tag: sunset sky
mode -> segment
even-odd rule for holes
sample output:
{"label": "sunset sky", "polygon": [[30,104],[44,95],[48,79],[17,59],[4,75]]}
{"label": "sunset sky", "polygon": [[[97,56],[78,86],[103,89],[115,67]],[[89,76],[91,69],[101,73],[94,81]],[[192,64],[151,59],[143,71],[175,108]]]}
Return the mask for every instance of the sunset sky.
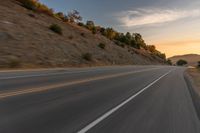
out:
{"label": "sunset sky", "polygon": [[136,32],[142,34],[147,44],[155,45],[161,51],[165,53],[169,57],[174,55],[187,54],[193,53],[200,54],[200,0],[39,0],[52,8],[56,11],[61,11],[65,13],[70,10],[75,9],[79,11],[84,19],[84,21],[89,20],[93,20],[97,25],[101,25],[107,27],[112,27],[118,31],[123,32]]}

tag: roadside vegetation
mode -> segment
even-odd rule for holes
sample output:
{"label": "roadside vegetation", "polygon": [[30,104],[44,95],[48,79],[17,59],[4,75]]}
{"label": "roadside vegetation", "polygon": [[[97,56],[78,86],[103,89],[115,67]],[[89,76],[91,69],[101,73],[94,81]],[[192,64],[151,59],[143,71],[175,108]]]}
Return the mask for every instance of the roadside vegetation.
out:
{"label": "roadside vegetation", "polygon": [[106,45],[104,43],[100,43],[98,46],[102,49],[105,49]]}
{"label": "roadside vegetation", "polygon": [[19,2],[20,2],[22,6],[28,9],[36,12],[39,13],[45,14],[50,16],[54,16],[54,10],[49,8],[45,5],[40,3],[40,2],[37,1],[39,0],[15,0]]}
{"label": "roadside vegetation", "polygon": [[92,54],[90,53],[84,53],[83,55],[82,53],[82,58],[87,61],[92,61]]}
{"label": "roadside vegetation", "polygon": [[172,61],[169,59],[167,59],[167,64],[169,65],[173,65]]}
{"label": "roadside vegetation", "polygon": [[181,59],[179,60],[175,63],[179,66],[183,66],[188,64],[189,63],[185,60]]}
{"label": "roadside vegetation", "polygon": [[21,63],[19,62],[21,61],[15,58],[10,58],[8,61],[8,67],[11,68],[15,68],[20,67]]}
{"label": "roadside vegetation", "polygon": [[56,33],[60,35],[62,35],[62,29],[59,25],[55,24],[51,24],[53,25],[50,25],[49,29],[50,29]]}
{"label": "roadside vegetation", "polygon": [[[46,5],[42,4],[37,0],[15,0],[19,2],[20,2],[22,6],[37,13],[40,13],[48,15],[60,20],[61,21],[65,23],[69,23],[77,25],[87,29],[93,34],[98,34],[102,35],[111,40],[117,45],[123,48],[127,47],[131,47],[137,49],[145,50],[152,54],[153,55],[165,60],[167,64],[166,56],[165,54],[158,51],[154,45],[147,45],[144,40],[142,36],[138,33],[132,33],[128,32],[124,34],[117,31],[110,27],[105,28],[105,27],[100,26],[96,25],[95,24],[94,22],[90,20],[85,23],[82,22],[82,18],[83,19],[78,11],[74,10],[71,11],[66,14],[61,12],[56,12],[52,9],[47,7]],[[62,30],[59,26],[54,24],[50,26],[50,29],[55,32],[61,35],[62,35]],[[105,46],[102,44],[98,46],[101,47],[99,48],[105,49]],[[68,39],[72,39],[71,37]]]}

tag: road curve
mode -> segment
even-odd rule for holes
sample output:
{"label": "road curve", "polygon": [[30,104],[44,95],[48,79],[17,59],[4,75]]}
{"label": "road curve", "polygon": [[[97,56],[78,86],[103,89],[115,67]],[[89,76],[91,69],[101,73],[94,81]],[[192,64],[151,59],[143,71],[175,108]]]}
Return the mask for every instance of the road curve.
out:
{"label": "road curve", "polygon": [[39,70],[37,71],[10,71],[0,72],[0,133],[87,133],[172,133],[200,133],[200,123],[195,109],[186,83],[183,76],[185,68],[162,66],[129,66],[119,67],[102,67],[78,69]]}

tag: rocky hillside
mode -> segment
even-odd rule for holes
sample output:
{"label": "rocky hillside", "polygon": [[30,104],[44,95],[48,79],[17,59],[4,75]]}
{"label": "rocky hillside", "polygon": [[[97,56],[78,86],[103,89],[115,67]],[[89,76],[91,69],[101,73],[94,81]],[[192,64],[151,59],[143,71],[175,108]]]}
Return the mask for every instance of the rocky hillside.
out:
{"label": "rocky hillside", "polygon": [[[41,13],[37,13],[31,10],[25,8],[20,5],[20,3],[15,0],[1,0],[0,9],[0,66],[1,68],[16,67],[28,68],[43,67],[59,67],[82,66],[112,65],[140,64],[164,64],[165,60],[157,56],[146,50],[142,49],[138,50],[127,46],[123,47],[117,46],[114,42],[99,34],[94,34],[90,31],[84,28],[74,24],[69,23],[65,23],[53,17]],[[54,32],[48,27],[53,24],[59,25],[62,29],[62,36]]]}
{"label": "rocky hillside", "polygon": [[200,61],[200,55],[196,54],[189,54],[185,55],[182,55],[174,56],[170,58],[169,59],[174,63],[172,64],[176,64],[177,61],[181,59],[182,59],[187,61],[189,66],[197,66],[197,62]]}

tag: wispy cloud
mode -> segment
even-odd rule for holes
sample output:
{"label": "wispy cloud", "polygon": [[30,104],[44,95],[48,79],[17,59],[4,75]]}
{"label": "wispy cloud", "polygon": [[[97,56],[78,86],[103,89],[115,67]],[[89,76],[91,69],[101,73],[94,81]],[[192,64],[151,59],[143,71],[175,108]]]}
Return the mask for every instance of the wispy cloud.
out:
{"label": "wispy cloud", "polygon": [[195,17],[200,16],[200,11],[199,9],[191,10],[169,10],[153,9],[149,10],[145,9],[137,9],[139,10],[125,11],[124,11],[118,14],[118,19],[121,24],[126,27],[132,27],[136,26],[149,25],[160,24],[174,21],[179,20],[185,18],[191,17]]}

